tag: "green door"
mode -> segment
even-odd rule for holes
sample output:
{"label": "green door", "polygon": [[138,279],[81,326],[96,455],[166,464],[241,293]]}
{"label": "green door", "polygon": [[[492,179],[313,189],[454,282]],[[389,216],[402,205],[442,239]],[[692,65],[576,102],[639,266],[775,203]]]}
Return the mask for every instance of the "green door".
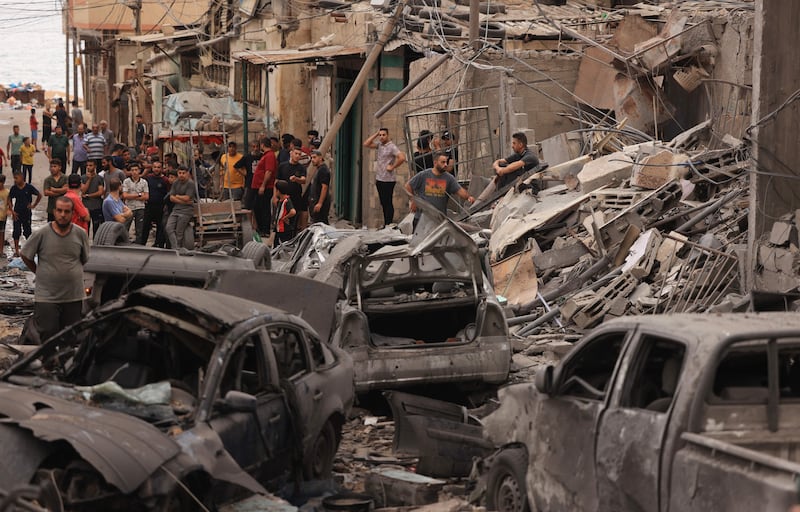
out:
{"label": "green door", "polygon": [[[353,104],[336,138],[336,150],[334,183],[335,211],[338,216],[353,222],[359,222],[361,217],[361,163],[360,159],[361,151],[361,94]],[[341,105],[354,82],[349,79],[338,79],[335,85],[337,110]]]}

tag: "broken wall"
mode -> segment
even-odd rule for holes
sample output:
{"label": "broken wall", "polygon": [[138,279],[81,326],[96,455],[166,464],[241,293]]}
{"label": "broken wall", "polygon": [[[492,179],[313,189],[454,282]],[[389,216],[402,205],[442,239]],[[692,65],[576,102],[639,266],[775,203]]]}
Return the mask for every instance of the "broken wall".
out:
{"label": "broken wall", "polygon": [[786,214],[793,213],[800,203],[800,183],[797,163],[800,159],[800,146],[797,142],[797,126],[800,115],[800,103],[787,101],[794,94],[800,82],[800,68],[787,63],[787,53],[800,45],[800,34],[795,23],[800,17],[800,3],[795,0],[756,0],[755,45],[754,49],[753,118],[760,125],[753,130],[753,161],[750,206],[749,283],[759,289],[771,291],[783,285],[779,282],[764,281],[755,271],[758,263],[758,242],[772,229],[773,221]]}

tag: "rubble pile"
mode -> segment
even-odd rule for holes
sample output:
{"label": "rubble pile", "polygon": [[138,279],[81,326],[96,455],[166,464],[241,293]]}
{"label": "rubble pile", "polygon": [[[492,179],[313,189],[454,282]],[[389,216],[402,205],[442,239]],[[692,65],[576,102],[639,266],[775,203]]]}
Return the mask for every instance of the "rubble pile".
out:
{"label": "rubble pile", "polygon": [[757,245],[756,257],[757,261],[756,277],[761,289],[774,290],[788,292],[796,289],[800,284],[798,277],[800,273],[800,243],[798,239],[798,230],[800,230],[800,209],[795,212],[786,214],[774,221],[771,227]]}
{"label": "rubble pile", "polygon": [[[525,338],[549,323],[581,331],[595,326],[608,318],[634,314],[707,311],[742,291],[740,263],[746,251],[747,215],[748,211],[747,148],[729,136],[721,147],[709,150],[701,134],[708,129],[707,123],[689,130],[669,143],[654,141],[628,146],[573,167],[568,175],[560,174],[562,167],[528,178],[497,203],[490,224],[492,234],[489,250],[497,293],[507,299],[517,317],[508,320],[513,332]],[[794,219],[786,219],[776,230],[782,229]],[[547,188],[548,180],[564,182]],[[775,242],[789,243],[786,236]],[[536,347],[524,346],[523,353]]]}

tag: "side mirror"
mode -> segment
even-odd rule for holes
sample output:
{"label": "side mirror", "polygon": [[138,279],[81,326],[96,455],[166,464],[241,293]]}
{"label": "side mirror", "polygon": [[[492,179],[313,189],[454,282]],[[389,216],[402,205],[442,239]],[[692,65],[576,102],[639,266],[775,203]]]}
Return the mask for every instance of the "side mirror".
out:
{"label": "side mirror", "polygon": [[550,395],[553,391],[553,380],[554,368],[552,365],[548,365],[542,370],[536,373],[534,380],[534,385],[539,392],[545,395]]}
{"label": "side mirror", "polygon": [[226,409],[237,412],[252,412],[256,411],[257,401],[256,397],[250,394],[234,390],[232,390],[227,392],[223,400],[223,405]]}

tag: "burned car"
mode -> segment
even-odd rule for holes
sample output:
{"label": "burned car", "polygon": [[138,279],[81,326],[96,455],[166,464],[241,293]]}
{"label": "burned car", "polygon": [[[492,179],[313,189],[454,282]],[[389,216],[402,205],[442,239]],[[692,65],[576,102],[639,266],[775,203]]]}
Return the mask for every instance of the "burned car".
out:
{"label": "burned car", "polygon": [[347,236],[330,237],[327,244],[319,234],[305,245],[307,250],[291,258],[295,265],[289,271],[301,272],[310,260],[318,263],[319,269],[312,273],[315,280],[337,286],[340,290],[331,344],[342,348],[354,358],[356,392],[405,386],[452,382],[503,383],[510,370],[511,352],[505,315],[482,268],[478,247],[472,237],[459,226],[420,200],[430,221],[410,239],[400,233],[357,231]]}
{"label": "burned car", "polygon": [[283,243],[271,251],[272,270],[290,273],[307,277],[313,277],[330,256],[332,250],[342,241],[351,237],[358,237],[366,252],[369,253],[386,245],[400,245],[407,244],[411,237],[394,228],[386,228],[376,231],[361,229],[346,229],[338,228],[322,223],[316,223],[311,225],[291,240]]}
{"label": "burned car", "polygon": [[52,510],[181,510],[215,506],[242,491],[258,493],[290,474],[315,479],[330,474],[343,423],[354,399],[352,361],[344,351],[327,345],[305,321],[275,308],[215,292],[165,285],[150,285],[95,310],[84,319],[57,334],[2,374],[0,385],[0,481],[9,488],[31,483],[49,488]]}
{"label": "burned car", "polygon": [[261,270],[270,269],[270,255],[266,245],[253,241],[246,244],[241,250],[231,247],[226,251],[207,252],[199,251],[182,251],[128,244],[124,245],[95,244],[84,267],[84,287],[87,297],[86,305],[88,309],[115,299],[128,292],[149,284],[171,284],[185,286],[202,287],[206,280],[209,271],[217,269]]}

